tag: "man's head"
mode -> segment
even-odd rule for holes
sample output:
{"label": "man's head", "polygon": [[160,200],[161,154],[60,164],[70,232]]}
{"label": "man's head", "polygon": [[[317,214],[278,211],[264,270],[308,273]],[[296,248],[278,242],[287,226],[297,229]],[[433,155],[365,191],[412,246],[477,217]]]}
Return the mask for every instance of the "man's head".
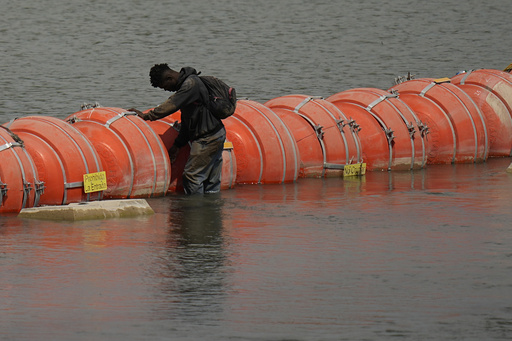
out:
{"label": "man's head", "polygon": [[152,86],[155,87],[161,88],[168,91],[177,91],[177,85],[178,81],[179,73],[169,68],[168,64],[156,64],[151,68],[150,73],[150,81]]}

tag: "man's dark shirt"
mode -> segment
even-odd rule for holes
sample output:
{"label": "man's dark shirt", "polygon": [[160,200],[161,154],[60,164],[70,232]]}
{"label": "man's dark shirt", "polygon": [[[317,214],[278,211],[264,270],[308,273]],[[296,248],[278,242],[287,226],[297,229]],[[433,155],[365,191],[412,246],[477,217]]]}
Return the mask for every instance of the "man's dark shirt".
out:
{"label": "man's dark shirt", "polygon": [[189,67],[185,67],[180,70],[177,86],[178,90],[163,103],[149,112],[145,118],[151,120],[156,120],[169,115],[179,110],[181,111],[181,127],[177,138],[174,143],[175,146],[180,147],[184,146],[189,141],[193,141],[201,137],[209,136],[214,134],[224,127],[222,122],[210,113],[205,104],[208,99],[208,92],[205,86],[198,76],[198,74],[194,68]]}

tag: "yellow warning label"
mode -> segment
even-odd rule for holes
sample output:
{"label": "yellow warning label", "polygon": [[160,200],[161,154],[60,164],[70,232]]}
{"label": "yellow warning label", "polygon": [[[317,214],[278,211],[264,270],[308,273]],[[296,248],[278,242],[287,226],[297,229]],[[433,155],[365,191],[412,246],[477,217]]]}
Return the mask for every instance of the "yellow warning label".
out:
{"label": "yellow warning label", "polygon": [[102,191],[107,189],[107,183],[106,174],[105,170],[100,172],[85,174],[83,175],[84,187],[84,192],[87,193]]}
{"label": "yellow warning label", "polygon": [[233,149],[233,145],[232,142],[224,142],[224,149]]}
{"label": "yellow warning label", "polygon": [[345,177],[354,176],[364,175],[366,172],[366,163],[359,163],[355,164],[345,165],[344,168],[343,176]]}
{"label": "yellow warning label", "polygon": [[445,78],[441,78],[435,79],[432,81],[438,84],[448,82],[452,81],[451,80],[451,79],[447,77],[443,77]]}

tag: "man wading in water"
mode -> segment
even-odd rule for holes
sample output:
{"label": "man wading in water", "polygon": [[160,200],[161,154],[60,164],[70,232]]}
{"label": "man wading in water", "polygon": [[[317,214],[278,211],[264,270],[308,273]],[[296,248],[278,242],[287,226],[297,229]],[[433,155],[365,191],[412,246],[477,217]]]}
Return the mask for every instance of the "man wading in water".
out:
{"label": "man wading in water", "polygon": [[174,162],[180,148],[191,142],[190,155],[186,163],[183,174],[183,186],[186,194],[207,193],[215,193],[220,191],[222,164],[222,154],[226,133],[223,123],[210,112],[206,106],[209,97],[207,89],[199,77],[195,69],[190,67],[184,67],[178,72],[169,68],[168,64],[157,64],[150,69],[150,82],[153,87],[160,88],[174,93],[164,102],[146,114],[134,108],[128,110],[136,112],[144,120],[157,120],[180,110],[181,114],[181,126],[178,136],[169,151],[170,161]]}

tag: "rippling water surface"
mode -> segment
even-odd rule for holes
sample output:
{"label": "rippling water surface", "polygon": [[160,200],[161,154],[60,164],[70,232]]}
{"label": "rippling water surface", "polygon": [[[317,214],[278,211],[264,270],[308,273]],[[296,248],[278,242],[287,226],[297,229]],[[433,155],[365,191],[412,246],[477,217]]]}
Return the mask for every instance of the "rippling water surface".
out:
{"label": "rippling water surface", "polygon": [[[504,172],[511,159],[499,159],[476,165],[434,166],[415,172],[376,172],[359,179],[302,179],[291,185],[239,186],[215,196],[193,198],[177,195],[147,200],[157,213],[149,217],[73,223],[21,220],[14,217],[0,217],[0,340],[509,340],[512,336],[512,234],[511,227],[512,177]],[[0,63],[0,122],[24,115],[46,115],[63,118],[80,109],[80,104],[98,102],[104,106],[151,108],[168,95],[149,86],[148,71],[152,64],[166,62],[177,68],[188,64],[207,74],[217,75],[236,87],[240,95],[260,102],[291,93],[326,96],[355,87],[390,88],[396,76],[411,72],[418,77],[449,77],[463,69],[490,68],[502,69],[511,62],[512,47],[506,39],[512,28],[510,1],[331,1],[267,0],[169,1],[138,0],[1,2],[0,41],[2,48]]]}

